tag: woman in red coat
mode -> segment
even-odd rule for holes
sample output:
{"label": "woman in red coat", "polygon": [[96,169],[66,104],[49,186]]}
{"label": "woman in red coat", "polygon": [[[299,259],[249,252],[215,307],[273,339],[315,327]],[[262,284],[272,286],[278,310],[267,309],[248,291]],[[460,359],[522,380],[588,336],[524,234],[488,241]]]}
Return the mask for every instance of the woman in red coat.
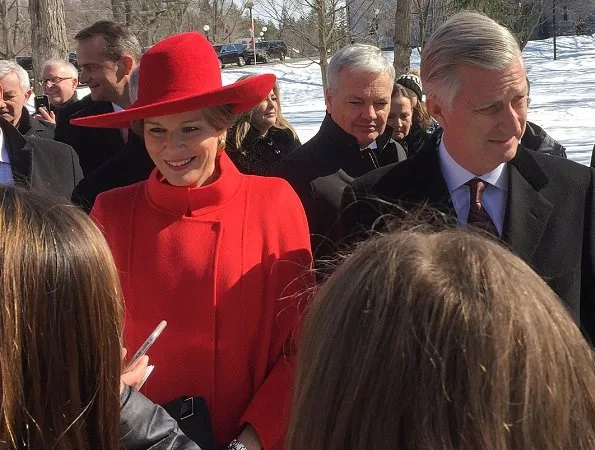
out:
{"label": "woman in red coat", "polygon": [[311,286],[309,233],[302,205],[288,184],[280,179],[241,175],[224,151],[225,132],[237,114],[258,104],[268,95],[275,81],[274,75],[260,75],[223,88],[216,54],[206,39],[197,33],[185,33],[162,40],[143,55],[140,66],[138,100],[126,111],[72,120],[74,125],[127,128],[130,123],[143,132],[147,151],[157,166],[147,181],[106,192],[98,197],[91,214],[104,230],[119,269],[126,306],[126,339],[128,348],[137,349],[161,319],[169,325],[149,352],[155,369],[146,384],[146,396],[161,404],[183,396],[201,396],[206,398],[218,447],[253,450],[282,448],[291,390],[293,339],[302,304],[297,298]]}

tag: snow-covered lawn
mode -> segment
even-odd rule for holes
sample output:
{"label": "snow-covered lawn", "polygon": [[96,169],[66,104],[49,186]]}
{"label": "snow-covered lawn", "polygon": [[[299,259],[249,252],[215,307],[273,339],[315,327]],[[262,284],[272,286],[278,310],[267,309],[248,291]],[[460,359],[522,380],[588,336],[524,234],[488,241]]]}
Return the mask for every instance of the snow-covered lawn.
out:
{"label": "snow-covered lawn", "polygon": [[[529,78],[531,82],[531,104],[529,110],[529,119],[541,126],[552,136],[566,146],[570,159],[585,164],[589,164],[595,139],[595,127],[591,121],[595,114],[595,36],[577,36],[575,37],[561,37],[557,39],[557,61],[553,61],[553,45],[551,39],[529,42],[524,52]],[[306,62],[286,60],[285,64],[280,64],[224,69],[222,73],[224,85],[231,83],[241,76],[250,73],[274,73],[278,78],[281,89],[283,113],[295,127],[302,142],[308,141],[316,132],[323,118],[325,109],[319,65]],[[412,67],[419,67],[419,55],[414,50],[411,61]],[[392,53],[387,51],[386,55],[392,60]]]}

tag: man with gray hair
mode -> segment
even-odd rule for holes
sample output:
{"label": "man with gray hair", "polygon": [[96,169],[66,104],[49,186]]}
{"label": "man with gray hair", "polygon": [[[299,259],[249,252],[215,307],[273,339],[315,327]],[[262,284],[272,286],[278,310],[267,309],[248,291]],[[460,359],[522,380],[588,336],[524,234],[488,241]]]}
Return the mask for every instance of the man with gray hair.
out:
{"label": "man with gray hair", "polygon": [[55,123],[59,114],[66,108],[78,100],[76,92],[78,85],[78,71],[74,65],[68,61],[61,59],[51,59],[44,62],[42,69],[42,73],[40,83],[44,94],[48,97],[51,108],[50,112],[44,108],[40,108],[36,118]]}
{"label": "man with gray hair", "polygon": [[85,176],[90,173],[106,161],[123,147],[130,133],[130,129],[110,130],[74,126],[69,123],[70,119],[108,113],[124,109],[130,105],[129,83],[131,74],[141,57],[141,49],[138,41],[134,34],[124,26],[112,21],[99,21],[77,33],[75,38],[78,42],[77,53],[77,63],[81,69],[80,82],[86,84],[90,90],[91,101],[83,99],[70,106],[67,111],[76,111],[69,115],[65,111],[63,120],[58,121],[56,131],[56,140],[70,144],[77,152]]}
{"label": "man with gray hair", "polygon": [[306,212],[312,237],[312,247],[316,260],[335,252],[334,244],[338,236],[337,222],[343,189],[351,180],[379,167],[406,159],[405,150],[391,138],[392,130],[387,124],[395,75],[394,67],[377,47],[360,44],[352,44],[343,48],[332,57],[327,70],[328,88],[325,93],[327,114],[318,133],[309,141],[292,153],[280,163],[275,174],[287,180],[300,196]]}
{"label": "man with gray hair", "polygon": [[33,136],[48,139],[54,139],[55,126],[52,123],[35,119],[29,112],[26,107],[27,103],[32,92],[28,73],[19,65],[15,61],[9,60],[0,60],[0,82],[4,91],[4,100],[2,109],[0,109],[0,113],[4,119],[12,124],[24,136]]}
{"label": "man with gray hair", "polygon": [[451,17],[430,37],[421,57],[421,75],[429,111],[442,128],[416,155],[402,164],[384,167],[357,179],[344,193],[343,229],[348,233],[395,226],[386,217],[411,219],[420,206],[428,206],[443,214],[431,214],[432,219],[444,224],[444,219],[450,217],[461,227],[479,228],[501,240],[537,272],[564,301],[587,335],[595,339],[595,171],[570,161],[528,150],[519,144],[526,127],[528,96],[526,72],[521,52],[516,40],[508,30],[482,14],[463,11]]}

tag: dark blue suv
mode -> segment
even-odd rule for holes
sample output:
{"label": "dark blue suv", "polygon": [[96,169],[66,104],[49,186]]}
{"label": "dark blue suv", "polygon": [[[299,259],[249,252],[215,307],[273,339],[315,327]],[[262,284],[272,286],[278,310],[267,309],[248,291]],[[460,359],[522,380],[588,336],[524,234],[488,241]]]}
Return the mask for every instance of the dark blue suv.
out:
{"label": "dark blue suv", "polygon": [[214,48],[218,56],[220,68],[224,68],[226,64],[237,64],[240,68],[246,64],[243,54],[245,47],[243,44],[221,44],[219,45],[214,45]]}

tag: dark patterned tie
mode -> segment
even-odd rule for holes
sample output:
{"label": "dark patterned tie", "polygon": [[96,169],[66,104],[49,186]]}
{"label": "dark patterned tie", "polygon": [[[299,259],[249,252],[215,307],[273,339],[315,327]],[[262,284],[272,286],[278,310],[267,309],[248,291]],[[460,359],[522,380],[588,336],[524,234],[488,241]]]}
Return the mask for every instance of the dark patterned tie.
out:
{"label": "dark patterned tie", "polygon": [[485,189],[486,185],[480,178],[476,178],[469,180],[466,184],[470,189],[470,204],[467,224],[488,232],[496,236],[499,236],[497,229],[488,213],[484,208],[482,204],[482,195]]}

